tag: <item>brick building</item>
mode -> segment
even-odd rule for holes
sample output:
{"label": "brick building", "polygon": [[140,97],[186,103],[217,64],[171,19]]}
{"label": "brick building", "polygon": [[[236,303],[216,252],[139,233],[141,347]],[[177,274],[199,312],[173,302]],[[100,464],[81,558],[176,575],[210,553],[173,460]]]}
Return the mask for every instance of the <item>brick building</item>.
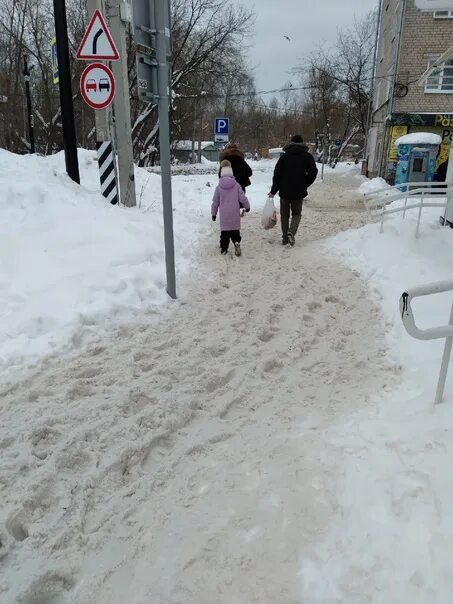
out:
{"label": "brick building", "polygon": [[368,171],[370,176],[383,176],[391,182],[394,176],[396,164],[396,139],[405,134],[418,131],[434,132],[441,135],[443,141],[437,164],[448,158],[453,132],[453,59],[446,62],[441,70],[428,79],[425,85],[420,86],[417,82],[426,69],[453,44],[453,10],[448,11],[424,12],[416,8],[413,0],[381,0],[371,127],[368,144]]}

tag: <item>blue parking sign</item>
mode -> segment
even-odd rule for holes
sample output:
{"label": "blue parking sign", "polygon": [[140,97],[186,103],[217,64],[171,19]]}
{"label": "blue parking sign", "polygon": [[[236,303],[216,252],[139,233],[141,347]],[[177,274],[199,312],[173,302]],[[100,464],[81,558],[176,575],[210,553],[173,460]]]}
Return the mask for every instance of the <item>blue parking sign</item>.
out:
{"label": "blue parking sign", "polygon": [[215,134],[218,135],[225,135],[229,134],[229,118],[216,118],[215,121]]}
{"label": "blue parking sign", "polygon": [[214,130],[215,138],[215,142],[228,142],[229,138],[229,118],[223,117],[219,118],[215,118]]}

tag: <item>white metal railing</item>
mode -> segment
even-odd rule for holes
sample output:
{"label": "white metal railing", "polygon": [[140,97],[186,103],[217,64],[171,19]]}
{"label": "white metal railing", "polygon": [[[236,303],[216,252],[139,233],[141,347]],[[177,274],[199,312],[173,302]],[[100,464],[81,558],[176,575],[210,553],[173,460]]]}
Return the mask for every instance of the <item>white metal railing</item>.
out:
{"label": "white metal railing", "polygon": [[[383,233],[385,217],[391,214],[402,213],[404,219],[408,210],[413,209],[419,209],[416,231],[416,237],[418,238],[420,234],[420,225],[423,208],[430,207],[436,207],[444,209],[444,219],[443,224],[447,226],[446,218],[448,199],[453,196],[453,185],[449,185],[440,183],[428,183],[407,183],[393,187],[379,190],[365,195],[365,205],[368,211],[371,216],[380,218],[380,232]],[[403,206],[396,208],[388,208],[388,206],[397,201],[405,201]],[[401,187],[407,188],[407,191],[401,191]]]}
{"label": "white metal railing", "polygon": [[365,198],[369,199],[378,198],[385,198],[385,194],[400,194],[405,193],[411,195],[418,189],[429,190],[440,190],[447,189],[448,183],[433,181],[428,182],[424,181],[422,182],[409,182],[391,186],[380,189],[364,194]]}
{"label": "white metal railing", "polygon": [[435,400],[435,404],[442,403],[446,381],[453,343],[453,304],[448,325],[422,330],[416,326],[411,303],[414,298],[452,291],[453,291],[453,281],[443,281],[414,288],[403,293],[400,299],[400,308],[403,324],[408,334],[417,339],[426,341],[445,338],[445,343]]}

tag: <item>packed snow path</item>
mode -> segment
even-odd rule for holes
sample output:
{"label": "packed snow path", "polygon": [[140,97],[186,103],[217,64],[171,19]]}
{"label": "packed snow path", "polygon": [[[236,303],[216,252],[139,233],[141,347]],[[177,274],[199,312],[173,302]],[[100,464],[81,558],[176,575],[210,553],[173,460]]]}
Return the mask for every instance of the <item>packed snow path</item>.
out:
{"label": "packed snow path", "polygon": [[[0,543],[0,600],[22,604],[214,604],[288,604],[304,602],[300,565],[321,537],[336,509],[335,478],[345,452],[326,440],[324,430],[339,418],[365,404],[368,398],[394,381],[395,369],[387,363],[378,310],[369,300],[364,286],[357,276],[324,254],[322,238],[363,222],[363,215],[355,211],[327,212],[306,208],[295,249],[281,248],[279,231],[262,232],[257,213],[244,219],[243,258],[219,256],[217,225],[213,226],[212,237],[201,245],[188,292],[159,323],[127,326],[73,356],[48,360],[34,375],[0,393],[2,403]],[[321,184],[315,184],[310,203],[322,197]],[[354,187],[344,175],[336,183]]]}

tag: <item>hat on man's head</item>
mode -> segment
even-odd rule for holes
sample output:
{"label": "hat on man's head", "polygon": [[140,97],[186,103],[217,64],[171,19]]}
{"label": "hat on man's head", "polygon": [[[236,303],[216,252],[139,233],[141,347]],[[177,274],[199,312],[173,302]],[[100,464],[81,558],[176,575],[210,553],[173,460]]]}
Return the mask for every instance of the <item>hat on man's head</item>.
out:
{"label": "hat on man's head", "polygon": [[302,136],[301,136],[297,134],[297,135],[292,136],[291,141],[291,142],[296,143],[303,143],[303,139]]}

